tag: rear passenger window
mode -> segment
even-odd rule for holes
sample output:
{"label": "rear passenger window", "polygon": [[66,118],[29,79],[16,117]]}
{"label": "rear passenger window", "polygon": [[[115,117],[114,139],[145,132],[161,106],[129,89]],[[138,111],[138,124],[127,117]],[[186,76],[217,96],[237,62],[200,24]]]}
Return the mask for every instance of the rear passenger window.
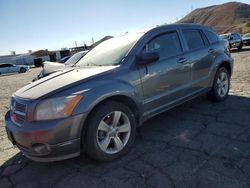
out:
{"label": "rear passenger window", "polygon": [[211,31],[205,30],[204,31],[204,32],[210,43],[215,43],[219,41],[219,38],[217,34]]}
{"label": "rear passenger window", "polygon": [[184,29],[183,32],[185,38],[188,46],[190,50],[200,49],[201,48],[205,46],[203,39],[199,30],[193,29]]}
{"label": "rear passenger window", "polygon": [[178,35],[176,31],[168,33],[158,36],[145,45],[143,49],[143,53],[152,52],[157,52],[159,55],[161,60],[162,59],[172,57],[182,53],[182,49]]}

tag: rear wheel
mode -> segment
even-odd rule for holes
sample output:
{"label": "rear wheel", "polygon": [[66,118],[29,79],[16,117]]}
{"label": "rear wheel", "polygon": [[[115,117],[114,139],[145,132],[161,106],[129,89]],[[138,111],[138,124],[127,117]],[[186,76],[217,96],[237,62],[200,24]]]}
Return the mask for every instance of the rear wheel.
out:
{"label": "rear wheel", "polygon": [[213,86],[211,90],[207,93],[209,99],[211,99],[213,101],[218,102],[222,101],[226,99],[228,95],[230,87],[230,77],[228,71],[225,67],[222,67],[218,69],[215,76]]}
{"label": "rear wheel", "polygon": [[97,160],[104,161],[110,161],[122,156],[129,151],[135,139],[136,127],[136,121],[134,115],[130,109],[125,105],[121,103],[113,101],[109,101],[102,104],[93,111],[89,119],[89,122],[87,130],[86,141],[86,146],[88,155]]}

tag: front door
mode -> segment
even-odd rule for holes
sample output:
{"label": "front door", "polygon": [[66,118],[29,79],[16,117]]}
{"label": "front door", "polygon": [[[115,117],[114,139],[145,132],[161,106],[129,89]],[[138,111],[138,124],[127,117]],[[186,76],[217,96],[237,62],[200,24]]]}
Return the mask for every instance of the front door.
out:
{"label": "front door", "polygon": [[165,109],[173,104],[183,97],[185,96],[188,86],[190,79],[190,67],[188,61],[184,55],[183,50],[178,33],[177,31],[172,31],[157,36],[148,42],[144,47],[142,53],[153,52],[157,52],[160,57],[158,61],[152,63],[147,65],[140,68],[140,72],[141,78],[144,94],[144,99],[143,103],[144,107],[144,115],[151,115]]}

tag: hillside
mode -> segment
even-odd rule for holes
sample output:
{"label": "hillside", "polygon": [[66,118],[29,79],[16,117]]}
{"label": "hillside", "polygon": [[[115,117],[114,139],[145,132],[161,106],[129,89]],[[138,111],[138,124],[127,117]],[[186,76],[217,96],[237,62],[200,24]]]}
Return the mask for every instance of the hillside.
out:
{"label": "hillside", "polygon": [[210,6],[209,7],[201,8],[196,9],[186,16],[177,22],[180,23],[198,23],[200,24],[212,26],[217,32],[221,33],[237,31],[238,32],[245,33],[250,32],[250,5],[248,4],[241,3],[237,2],[231,2],[220,5]]}

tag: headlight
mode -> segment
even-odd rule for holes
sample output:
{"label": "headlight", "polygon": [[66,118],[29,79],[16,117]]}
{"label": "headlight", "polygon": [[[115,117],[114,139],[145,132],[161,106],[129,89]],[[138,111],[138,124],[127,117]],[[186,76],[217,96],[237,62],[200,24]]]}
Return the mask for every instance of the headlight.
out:
{"label": "headlight", "polygon": [[73,96],[63,97],[48,99],[43,101],[39,103],[36,107],[35,113],[34,120],[44,120],[57,119],[67,117],[71,115],[75,107],[78,103],[82,97],[81,95],[75,95]]}

